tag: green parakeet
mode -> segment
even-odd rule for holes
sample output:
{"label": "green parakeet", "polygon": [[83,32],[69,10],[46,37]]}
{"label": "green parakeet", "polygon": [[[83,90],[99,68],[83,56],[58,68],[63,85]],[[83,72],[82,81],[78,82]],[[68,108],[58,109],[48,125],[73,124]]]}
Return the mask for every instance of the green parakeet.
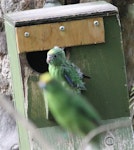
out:
{"label": "green parakeet", "polygon": [[50,49],[47,54],[47,60],[46,60],[49,65],[49,67],[48,69],[51,76],[62,82],[62,83],[65,87],[70,88],[78,93],[80,93],[81,90],[86,90],[84,83],[83,80],[82,82],[83,77],[91,78],[89,77],[84,75],[77,66],[72,63],[66,58],[65,53],[63,49],[58,47],[53,47],[55,48]]}
{"label": "green parakeet", "polygon": [[45,94],[48,101],[48,105],[51,112],[57,122],[64,128],[69,130],[74,133],[81,135],[85,135],[91,130],[97,127],[100,123],[101,118],[100,117],[96,110],[94,109],[92,105],[85,100],[85,98],[78,94],[73,92],[73,91],[67,89],[57,80],[52,78],[49,73],[45,73],[41,75],[39,81],[39,85],[43,90],[44,94]]}

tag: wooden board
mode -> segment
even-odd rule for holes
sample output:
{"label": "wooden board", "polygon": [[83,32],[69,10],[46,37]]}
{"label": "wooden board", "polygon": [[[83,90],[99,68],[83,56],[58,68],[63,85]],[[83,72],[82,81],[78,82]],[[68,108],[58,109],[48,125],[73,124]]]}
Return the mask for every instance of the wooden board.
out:
{"label": "wooden board", "polygon": [[96,17],[113,15],[118,13],[118,11],[117,7],[116,7],[111,4],[104,1],[96,1],[98,2],[93,2],[77,4],[60,6],[52,7],[41,9],[28,10],[26,11],[18,12],[7,14],[5,15],[5,19],[9,21],[11,23],[16,27],[26,26],[33,25],[48,23],[52,23],[62,21],[64,22],[70,20],[75,20],[87,18],[95,16]]}
{"label": "wooden board", "polygon": [[[23,85],[22,81],[21,70],[19,56],[17,52],[16,40],[14,27],[9,23],[7,22],[5,22],[6,35],[8,47],[8,55],[10,59],[10,65],[12,77],[13,97],[15,104],[16,109],[22,116],[26,117],[26,113],[24,103],[25,102],[24,97]],[[20,124],[22,123],[17,123],[18,127],[19,139],[19,149],[22,150],[30,150],[29,136],[28,131]]]}
{"label": "wooden board", "polygon": [[[74,21],[62,22],[58,23],[44,24],[39,25],[29,26],[20,27],[16,28],[17,44],[19,52],[19,53],[26,52],[41,50],[47,50],[55,46],[66,47],[78,45],[92,44],[101,43],[105,41],[104,28],[103,22],[103,18],[91,18],[89,19],[80,20]],[[99,25],[94,25],[95,20],[99,22]],[[29,33],[29,36],[27,37],[26,38],[24,34],[27,32]],[[65,28],[64,31],[60,30],[60,27],[64,27]]]}
{"label": "wooden board", "polygon": [[[85,149],[92,150],[90,149],[94,150],[132,150],[134,149],[134,145],[132,127],[130,126],[126,127],[118,128],[114,130],[109,130],[101,135],[96,149],[93,148],[92,146],[93,138],[90,142],[89,144],[91,149],[87,148]],[[65,130],[58,126],[54,126],[52,127],[42,128],[38,129],[43,135],[51,147],[55,149],[53,150],[77,150],[79,149],[83,139],[82,137],[74,135]],[[117,124],[118,124],[124,121],[131,121],[130,118],[126,117],[121,117],[123,118],[119,118],[108,120],[107,119],[107,124],[113,122],[113,123],[117,122]],[[39,143],[39,142],[34,140],[33,143],[33,150],[43,150],[46,148],[40,148]]]}
{"label": "wooden board", "polygon": [[105,31],[105,39],[106,39],[105,43],[93,45],[80,46],[76,47],[72,47],[71,51],[70,52],[70,57],[71,61],[75,64],[87,75],[91,76],[90,80],[85,79],[85,84],[87,91],[83,93],[93,105],[99,112],[103,119],[110,119],[122,117],[126,116],[130,116],[129,110],[128,99],[128,92],[126,78],[125,66],[122,43],[121,33],[119,21],[117,17],[118,16],[107,16],[109,17],[104,17]]}

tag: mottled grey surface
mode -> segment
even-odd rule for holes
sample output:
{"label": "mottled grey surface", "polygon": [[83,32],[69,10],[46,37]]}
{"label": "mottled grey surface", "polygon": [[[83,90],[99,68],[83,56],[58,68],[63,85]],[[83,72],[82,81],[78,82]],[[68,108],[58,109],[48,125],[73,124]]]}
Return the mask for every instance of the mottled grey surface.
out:
{"label": "mottled grey surface", "polygon": [[10,115],[9,117],[9,114],[3,110],[4,109],[0,107],[0,150],[11,150],[11,148],[16,147],[18,147],[18,135],[15,121],[14,120]]}

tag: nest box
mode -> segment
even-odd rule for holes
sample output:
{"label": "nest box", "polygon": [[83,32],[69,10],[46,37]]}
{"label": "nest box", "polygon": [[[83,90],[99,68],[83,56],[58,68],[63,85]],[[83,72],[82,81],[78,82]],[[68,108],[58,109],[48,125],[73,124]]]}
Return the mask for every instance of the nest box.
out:
{"label": "nest box", "polygon": [[[31,109],[36,106],[31,105],[32,101],[40,102],[40,98],[39,93],[34,95],[36,87],[34,86],[27,87],[28,92],[24,93],[24,87],[23,69],[23,64],[20,59],[22,55],[29,54],[41,55],[48,50],[55,46],[64,47],[70,47],[69,54],[70,52],[70,59],[78,66],[79,66],[84,73],[91,76],[91,80],[85,82],[87,90],[84,94],[99,112],[105,122],[125,120],[129,120],[128,96],[124,57],[122,43],[120,22],[117,8],[111,4],[101,1],[95,2],[53,7],[42,9],[30,10],[8,14],[5,17],[6,37],[7,35],[8,51],[10,61],[12,76],[13,92],[16,108],[22,115],[27,116],[27,110],[25,110],[25,103],[28,103]],[[112,145],[115,149],[122,146],[117,143],[122,143],[122,141],[129,139],[127,146],[131,143],[132,134],[131,127],[118,129],[105,134],[102,138],[101,146],[101,150]],[[59,150],[58,146],[56,146],[57,142],[56,135],[60,135],[63,140],[61,144],[62,149],[67,149],[67,145],[64,136],[65,132],[61,131],[54,126],[45,128],[45,124],[40,130],[43,131],[45,136],[47,135],[54,145],[55,149]],[[20,150],[30,150],[30,145],[28,133],[18,122],[18,126],[20,138]],[[35,57],[30,59],[31,63],[35,63],[41,66],[46,64],[40,64],[40,60]],[[36,119],[35,115],[31,116],[34,118],[34,123],[36,123]],[[109,142],[109,136],[112,140],[112,144],[108,144],[111,140]],[[53,134],[52,138],[53,140],[50,139],[49,134]],[[30,82],[36,82],[32,77]],[[42,60],[46,61],[46,54]],[[79,143],[76,138],[74,143]],[[44,110],[46,108],[42,105],[41,106]],[[44,71],[47,71],[47,65],[46,67]]]}

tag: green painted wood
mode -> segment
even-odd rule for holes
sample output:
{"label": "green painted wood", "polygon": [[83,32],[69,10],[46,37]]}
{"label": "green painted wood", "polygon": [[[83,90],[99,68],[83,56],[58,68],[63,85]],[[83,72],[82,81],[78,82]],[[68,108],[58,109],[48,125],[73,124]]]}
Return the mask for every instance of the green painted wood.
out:
{"label": "green painted wood", "polygon": [[[91,76],[91,80],[85,80],[87,89],[86,93],[83,93],[99,112],[104,120],[104,122],[115,122],[119,121],[123,119],[129,119],[121,117],[129,117],[128,100],[128,93],[126,85],[126,77],[124,57],[122,46],[122,41],[120,31],[119,21],[116,15],[112,16],[104,17],[104,21],[106,41],[104,44],[91,45],[75,47],[72,47],[70,51],[70,59],[81,68],[84,73]],[[128,146],[130,150],[134,148],[134,144],[132,140],[133,136],[132,135],[133,133],[131,125],[130,127],[116,129],[101,135],[101,140],[98,144],[98,149],[107,150],[105,149],[114,150],[112,149],[119,150],[127,150]],[[39,129],[44,136],[50,141],[50,145],[54,146],[56,150],[69,150],[69,149],[73,150],[77,150],[81,141],[81,137],[73,137],[66,131],[57,126],[50,127],[44,128]],[[115,141],[116,141],[113,146],[109,146],[105,144],[105,138],[108,136],[113,136]],[[34,144],[35,148],[39,147],[36,141]]]}
{"label": "green painted wood", "polygon": [[[13,92],[14,100],[16,108],[16,109],[21,115],[25,116],[24,101],[24,95],[22,79],[20,64],[19,56],[17,50],[15,34],[15,29],[12,25],[5,21],[6,34],[7,40],[8,50],[8,54],[10,61],[10,63],[12,78]],[[26,131],[24,127],[23,128],[19,122],[17,123],[18,127],[20,143],[19,148],[21,150],[30,150],[30,146],[29,142],[28,131]]]}
{"label": "green painted wood", "polygon": [[[119,22],[117,16],[107,16],[109,17],[104,17],[104,21],[106,38],[106,42],[103,44],[91,45],[75,47],[72,47],[70,51],[70,57],[72,61],[76,64],[87,74],[91,76],[91,80],[85,80],[86,84],[87,90],[84,94],[88,99],[94,105],[101,115],[104,120],[104,123],[115,122],[119,122],[123,120],[129,119],[128,98],[128,93],[126,85],[126,77],[124,57],[121,40]],[[98,143],[98,150],[108,150],[106,149],[113,150],[128,150],[126,149],[133,150],[134,148],[133,136],[132,125],[124,128],[119,128],[115,130],[108,131],[100,136],[100,140]],[[72,136],[69,132],[64,130],[58,126],[52,126],[54,127],[41,128],[39,129],[43,135],[47,138],[52,146],[57,150],[77,150],[81,143],[82,137],[78,137],[74,135]],[[113,138],[114,142],[112,146],[106,145],[106,141],[108,144],[107,137]],[[34,150],[39,149],[39,146],[37,142],[34,142]]]}
{"label": "green painted wood", "polygon": [[[132,127],[130,126],[126,127],[122,127],[112,130],[106,131],[105,133],[101,134],[98,144],[96,149],[91,148],[92,139],[91,142],[89,144],[91,149],[96,150],[133,150],[134,148],[134,144],[132,131]],[[79,136],[75,135],[73,135],[67,131],[58,126],[54,126],[52,127],[42,128],[38,129],[48,141],[51,146],[54,147],[55,150],[78,150],[78,149],[82,143],[83,138]],[[113,123],[117,122],[118,124],[123,121],[129,121],[131,122],[130,118],[126,117],[122,117],[122,118],[111,119],[106,121],[105,123],[107,124],[109,123]],[[33,143],[33,150],[41,150],[39,143],[34,140]]]}
{"label": "green painted wood", "polygon": [[104,44],[91,45],[75,47],[74,46],[70,52],[70,58],[73,62],[79,66],[84,73],[91,76],[91,80],[85,80],[87,89],[88,90],[84,93],[83,93],[99,112],[103,119],[109,119],[122,117],[129,116],[128,99],[128,93],[126,81],[126,73],[125,69],[124,56],[122,47],[122,43],[120,27],[119,20],[118,18],[115,14],[114,16],[110,16],[104,17],[105,36],[106,40]]}
{"label": "green painted wood", "polygon": [[[127,126],[129,127],[123,127],[115,129],[116,130],[111,130],[102,134],[101,133],[100,145],[100,149],[103,150],[132,150],[134,149],[133,132],[132,126]],[[122,118],[118,118],[105,121],[105,123],[119,123],[123,121],[130,121],[131,124],[131,119],[128,117],[120,117]]]}
{"label": "green painted wood", "polygon": [[[41,90],[39,90],[38,85],[38,78],[35,76],[30,76],[28,79],[28,118],[34,122],[38,127],[42,127],[43,126],[42,123],[45,117],[45,105],[43,100],[43,96]],[[44,104],[44,108],[43,106]]]}
{"label": "green painted wood", "polygon": [[[63,130],[61,127],[57,126],[52,126],[54,127],[50,127],[42,128],[38,129],[48,141],[51,146],[54,147],[54,150],[78,150],[78,148],[81,143],[82,137],[74,135],[73,135],[67,131]],[[40,147],[38,142],[34,141],[33,148],[34,146],[33,150],[38,150],[39,148]]]}

